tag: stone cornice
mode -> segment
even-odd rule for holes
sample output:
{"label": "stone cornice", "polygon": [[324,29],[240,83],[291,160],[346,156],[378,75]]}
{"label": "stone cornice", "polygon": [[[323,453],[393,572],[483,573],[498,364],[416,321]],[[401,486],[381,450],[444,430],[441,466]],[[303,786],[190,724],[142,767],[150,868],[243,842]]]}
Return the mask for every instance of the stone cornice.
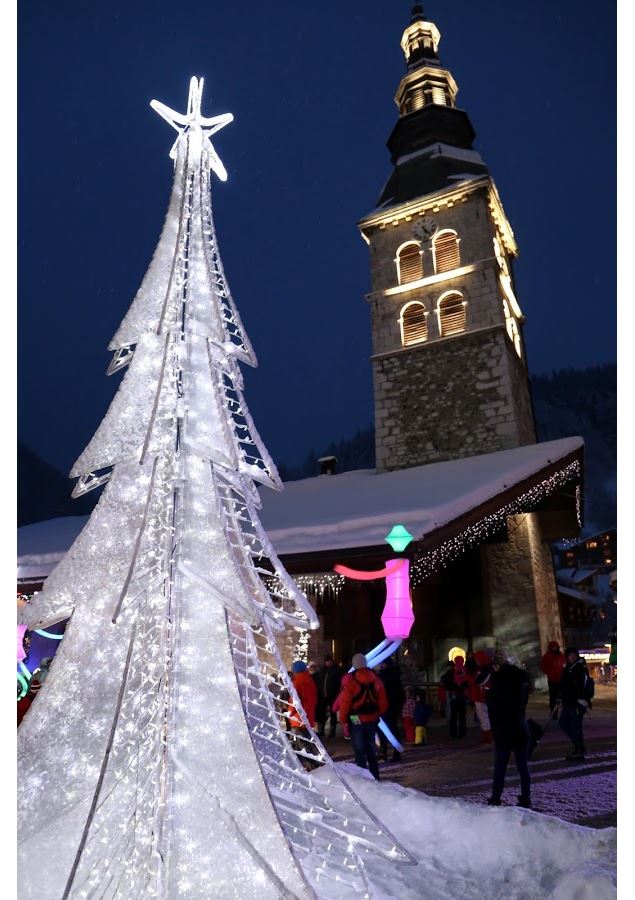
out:
{"label": "stone cornice", "polygon": [[518,256],[518,249],[512,229],[505,214],[496,185],[489,174],[464,181],[452,188],[445,188],[415,199],[380,210],[375,210],[360,220],[357,224],[364,239],[369,243],[368,232],[378,229],[384,229],[388,226],[397,226],[402,222],[437,211],[444,206],[452,206],[456,203],[465,201],[469,196],[485,188],[488,192],[488,205],[493,219],[508,253],[514,256]]}
{"label": "stone cornice", "polygon": [[369,302],[378,298],[400,296],[412,291],[418,291],[423,288],[444,283],[484,269],[498,266],[495,256],[480,261],[448,271],[429,276],[418,280],[382,290],[368,292],[364,298]]}
{"label": "stone cornice", "polygon": [[506,339],[507,337],[506,328],[504,323],[493,325],[463,331],[456,334],[443,336],[439,335],[409,346],[403,347],[397,347],[391,350],[376,354],[372,354],[370,357],[371,362],[388,358],[419,350],[431,346],[468,337],[472,335],[481,334],[494,331],[501,331]]}

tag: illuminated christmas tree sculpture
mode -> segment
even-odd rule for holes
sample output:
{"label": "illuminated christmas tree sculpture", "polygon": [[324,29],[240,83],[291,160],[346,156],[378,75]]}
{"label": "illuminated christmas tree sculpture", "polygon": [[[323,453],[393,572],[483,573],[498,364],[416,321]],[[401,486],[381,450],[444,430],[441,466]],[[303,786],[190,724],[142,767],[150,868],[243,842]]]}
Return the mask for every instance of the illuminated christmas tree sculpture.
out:
{"label": "illuminated christmas tree sculpture", "polygon": [[[244,400],[238,362],[257,364],[231,297],[221,263],[210,205],[210,169],[223,181],[228,176],[209,138],[233,119],[229,114],[204,119],[200,111],[203,80],[192,79],[185,116],[153,100],[152,107],[176,129],[174,183],[163,232],[144,280],[110,347],[114,354],[109,373],[130,365],[110,408],[70,474],[77,476],[76,495],[105,483],[104,492],[87,525],[23,615],[30,629],[71,617],[49,676],[19,730],[19,898],[32,898],[249,898],[369,896],[364,860],[378,854],[395,863],[413,861],[361,803],[336,770],[309,726],[301,749],[289,742],[284,724],[290,703],[300,706],[276,647],[274,632],[287,628],[316,628],[314,611],[280,564],[259,522],[256,483],[281,490],[280,478],[257,433]],[[308,772],[302,760],[310,757],[318,767]]]}

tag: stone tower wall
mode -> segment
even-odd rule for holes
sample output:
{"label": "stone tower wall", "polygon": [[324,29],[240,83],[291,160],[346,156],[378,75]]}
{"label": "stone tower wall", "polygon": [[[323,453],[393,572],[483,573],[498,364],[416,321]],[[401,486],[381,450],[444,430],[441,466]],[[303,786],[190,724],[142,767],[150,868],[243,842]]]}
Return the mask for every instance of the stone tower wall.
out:
{"label": "stone tower wall", "polygon": [[523,390],[518,390],[519,373],[526,381],[526,375],[504,330],[498,328],[452,336],[434,346],[422,345],[373,361],[376,429],[376,465],[379,470],[390,470],[499,451],[534,441],[533,422],[526,383]]}
{"label": "stone tower wall", "polygon": [[[525,361],[519,358],[506,332],[499,264],[494,253],[495,228],[489,207],[487,187],[461,196],[447,207],[440,198],[436,207],[425,207],[425,217],[433,217],[439,229],[452,228],[460,236],[460,267],[449,273],[435,274],[431,241],[423,243],[423,272],[421,281],[399,286],[395,258],[400,245],[414,238],[418,215],[375,230],[371,234],[371,274],[373,290],[368,297],[371,312],[376,439],[376,463],[379,470],[396,469],[512,448],[536,440]],[[449,290],[459,290],[466,301],[466,331],[456,335],[441,337],[437,309],[439,298]],[[413,299],[422,302],[427,312],[428,337],[426,342],[403,348],[399,319],[402,308]]]}
{"label": "stone tower wall", "polygon": [[506,543],[482,545],[481,550],[485,595],[489,597],[493,633],[497,647],[515,656],[540,682],[540,660],[550,640],[558,640],[562,646],[562,636],[556,586],[549,546],[542,541],[536,515],[532,513],[508,517],[508,539]]}

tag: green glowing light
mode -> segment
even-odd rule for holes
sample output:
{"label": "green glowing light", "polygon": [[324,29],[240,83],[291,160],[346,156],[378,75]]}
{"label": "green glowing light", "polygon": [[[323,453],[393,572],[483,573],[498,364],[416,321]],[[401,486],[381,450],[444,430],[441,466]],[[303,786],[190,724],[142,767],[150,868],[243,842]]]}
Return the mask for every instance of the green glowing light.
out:
{"label": "green glowing light", "polygon": [[16,699],[20,699],[26,695],[28,691],[28,683],[24,676],[17,672],[17,679],[21,687],[21,691],[20,696]]}
{"label": "green glowing light", "polygon": [[56,634],[46,631],[47,630],[35,629],[36,633],[45,637],[50,638],[48,639],[62,640],[64,636],[63,634]]}
{"label": "green glowing light", "polygon": [[32,676],[32,674],[27,667],[21,660],[19,664],[22,671],[26,677],[30,679]]}
{"label": "green glowing light", "polygon": [[394,551],[399,552],[403,551],[410,543],[414,538],[403,525],[395,525],[388,534],[385,539],[390,545]]}

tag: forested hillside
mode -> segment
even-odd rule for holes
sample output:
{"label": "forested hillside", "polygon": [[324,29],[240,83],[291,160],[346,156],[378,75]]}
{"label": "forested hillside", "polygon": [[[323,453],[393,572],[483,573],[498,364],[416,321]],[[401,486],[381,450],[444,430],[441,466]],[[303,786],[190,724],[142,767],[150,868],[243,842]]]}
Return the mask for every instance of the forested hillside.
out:
{"label": "forested hillside", "polygon": [[[616,365],[604,365],[578,370],[569,369],[531,377],[539,440],[545,441],[572,435],[582,435],[586,445],[585,509],[587,532],[614,526],[616,522]],[[70,500],[71,482],[27,447],[18,443],[18,526],[58,516],[84,515],[92,510],[100,492],[95,491],[76,501]],[[319,474],[319,456],[333,455],[338,458],[337,472],[374,467],[374,427],[356,432],[352,438],[342,438],[308,454],[304,461],[279,466],[283,480],[292,480]]]}
{"label": "forested hillside", "polygon": [[[581,435],[585,441],[585,530],[593,531],[614,526],[616,521],[616,365],[592,366],[581,370],[566,369],[544,375],[533,376],[531,380],[539,441],[544,441],[575,435]],[[319,456],[334,455],[338,458],[337,472],[374,467],[374,428],[359,431],[352,439],[340,439],[317,451],[310,453],[299,466],[281,466],[284,480],[290,480],[319,474]]]}

